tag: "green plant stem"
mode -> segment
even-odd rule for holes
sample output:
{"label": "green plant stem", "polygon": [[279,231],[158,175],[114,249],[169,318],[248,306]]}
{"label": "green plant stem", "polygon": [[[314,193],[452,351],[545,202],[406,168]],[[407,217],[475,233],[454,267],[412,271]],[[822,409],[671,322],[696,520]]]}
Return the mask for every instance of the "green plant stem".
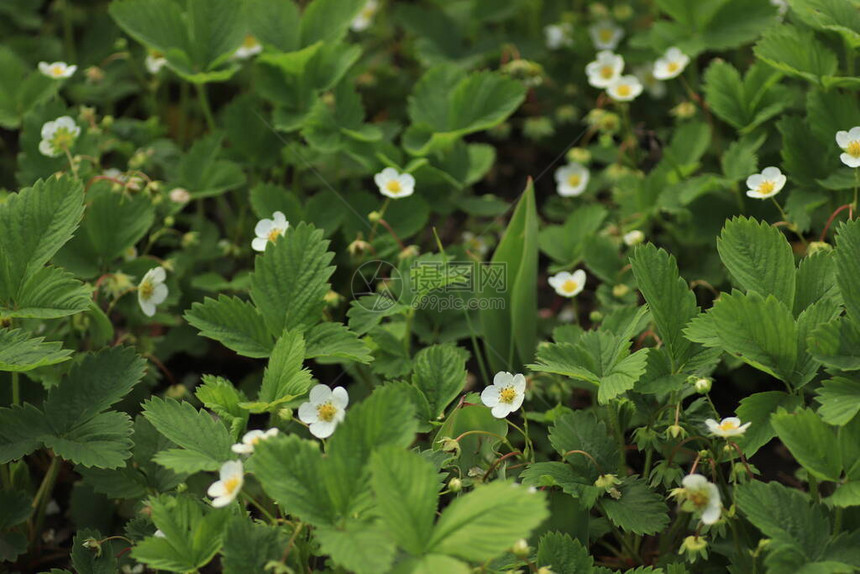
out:
{"label": "green plant stem", "polygon": [[188,132],[188,118],[189,96],[189,85],[185,82],[180,82],[180,112],[178,122],[178,136],[177,138],[182,145],[187,144]]}
{"label": "green plant stem", "polygon": [[12,394],[12,404],[16,406],[20,404],[20,389],[19,372],[11,372]]}
{"label": "green plant stem", "polygon": [[243,498],[258,510],[274,525],[278,525],[278,520],[270,513],[257,501],[253,497],[243,491],[241,494]]}
{"label": "green plant stem", "polygon": [[412,334],[412,329],[415,312],[415,308],[410,308],[405,317],[406,326],[405,324],[404,343],[404,350],[408,358],[410,355],[411,344]]}
{"label": "green plant stem", "polygon": [[842,529],[842,521],[843,509],[840,507],[836,507],[834,515],[833,536],[839,534]]}
{"label": "green plant stem", "polygon": [[209,130],[214,131],[216,127],[214,119],[206,90],[205,84],[196,84],[200,106]]}
{"label": "green plant stem", "polygon": [[816,503],[820,502],[820,495],[818,489],[818,484],[817,480],[813,475],[809,474],[808,479],[809,490],[811,495],[813,499]]}
{"label": "green plant stem", "polygon": [[858,190],[860,190],[860,168],[855,168],[854,171],[855,177],[854,194],[852,206],[855,211],[858,209]]}
{"label": "green plant stem", "polygon": [[64,40],[64,45],[65,55],[68,59],[68,61],[73,62],[76,60],[76,55],[71,13],[71,0],[58,0],[62,17]]}
{"label": "green plant stem", "polygon": [[33,526],[31,530],[31,542],[35,541],[42,529],[44,522],[45,510],[50,499],[60,469],[61,459],[51,452],[51,462],[42,482],[39,487],[33,501],[33,505],[35,512],[33,519]]}

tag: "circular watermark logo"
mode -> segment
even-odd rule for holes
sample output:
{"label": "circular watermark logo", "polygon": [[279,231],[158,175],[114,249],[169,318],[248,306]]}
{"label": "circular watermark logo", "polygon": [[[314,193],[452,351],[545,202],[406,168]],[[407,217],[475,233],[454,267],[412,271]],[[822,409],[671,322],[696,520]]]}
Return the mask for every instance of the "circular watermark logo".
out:
{"label": "circular watermark logo", "polygon": [[351,294],[357,305],[368,311],[375,312],[386,311],[398,303],[400,295],[403,291],[402,278],[400,271],[393,265],[385,261],[375,260],[362,263],[353,274],[351,284]]}

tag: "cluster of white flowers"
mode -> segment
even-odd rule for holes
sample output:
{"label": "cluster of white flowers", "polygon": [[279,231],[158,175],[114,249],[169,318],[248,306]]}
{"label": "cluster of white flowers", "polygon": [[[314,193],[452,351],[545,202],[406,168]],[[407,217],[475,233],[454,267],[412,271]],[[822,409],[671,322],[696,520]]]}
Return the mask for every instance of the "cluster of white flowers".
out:
{"label": "cluster of white flowers", "polygon": [[168,288],[164,283],[166,279],[166,273],[163,267],[155,267],[146,273],[137,288],[139,306],[146,316],[150,317],[155,316],[156,306],[164,302],[168,295]]}
{"label": "cluster of white flowers", "polygon": [[70,65],[61,61],[50,63],[42,61],[38,63],[38,68],[41,73],[46,76],[53,79],[66,79],[71,77],[77,70],[77,65]]}
{"label": "cluster of white flowers", "polygon": [[379,7],[377,0],[368,0],[368,1],[352,21],[350,25],[351,30],[355,32],[360,32],[366,30],[370,26],[375,15]]}
{"label": "cluster of white flowers", "polygon": [[58,157],[70,150],[81,133],[81,129],[70,116],[62,116],[53,121],[46,122],[42,127],[41,132],[41,140],[38,149],[44,155],[50,157]]}
{"label": "cluster of white flowers", "polygon": [[252,249],[259,252],[264,252],[269,243],[274,243],[277,239],[285,234],[289,224],[283,212],[275,211],[272,219],[262,219],[256,224],[254,232],[256,236],[252,241]]}
{"label": "cluster of white flowers", "polygon": [[556,182],[556,189],[558,194],[563,197],[573,197],[581,195],[585,190],[589,181],[590,175],[589,170],[584,166],[576,162],[572,162],[556,170],[554,175]]}
{"label": "cluster of white flowers", "polygon": [[595,60],[589,63],[585,68],[589,84],[597,88],[606,89],[607,94],[614,100],[624,102],[633,100],[643,91],[643,85],[635,75],[621,75],[624,68],[624,58],[608,50],[598,52]]}
{"label": "cluster of white flowers", "polygon": [[554,275],[548,278],[548,283],[553,287],[557,294],[563,297],[570,298],[576,296],[584,289],[587,277],[584,270],[580,269],[570,273],[565,271]]}
{"label": "cluster of white flowers", "polygon": [[568,22],[560,22],[562,23],[546,25],[543,29],[546,47],[550,50],[557,50],[565,47],[569,47],[573,45],[573,26]]}

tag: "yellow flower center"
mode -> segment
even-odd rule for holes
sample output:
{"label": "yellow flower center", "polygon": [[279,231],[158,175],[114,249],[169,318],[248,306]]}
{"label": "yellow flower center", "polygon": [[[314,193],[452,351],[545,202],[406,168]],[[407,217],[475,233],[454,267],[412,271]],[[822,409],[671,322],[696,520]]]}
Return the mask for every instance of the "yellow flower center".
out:
{"label": "yellow flower center", "polygon": [[600,72],[600,76],[605,79],[609,79],[613,77],[614,73],[614,70],[612,66],[606,65],[601,68]]}
{"label": "yellow flower center", "polygon": [[573,174],[568,177],[568,185],[572,187],[576,187],[579,186],[582,180],[581,176],[577,174]]}
{"label": "yellow flower center", "polygon": [[385,188],[390,192],[396,194],[402,192],[402,187],[398,180],[389,180],[385,185]]}
{"label": "yellow flower center", "polygon": [[852,140],[845,149],[845,152],[849,155],[856,158],[860,157],[860,140]]}
{"label": "yellow flower center", "polygon": [[738,425],[736,421],[724,421],[719,424],[720,430],[725,431],[729,431],[737,429]]}
{"label": "yellow flower center", "polygon": [[75,134],[66,128],[59,128],[54,134],[51,140],[51,143],[55,149],[59,149],[66,150],[70,148],[74,142],[76,138]]}
{"label": "yellow flower center", "polygon": [[508,404],[512,403],[516,398],[517,394],[515,389],[511,386],[507,386],[500,391],[500,402]]}
{"label": "yellow flower center", "polygon": [[64,70],[62,66],[58,65],[54,65],[53,67],[52,65],[50,72],[53,76],[58,77],[62,76],[64,72]]}
{"label": "yellow flower center", "polygon": [[775,187],[773,181],[763,181],[759,186],[758,190],[760,194],[766,195],[772,193]]}
{"label": "yellow flower center", "polygon": [[572,293],[578,288],[578,284],[575,280],[571,279],[567,279],[562,285],[562,290],[567,293]]}
{"label": "yellow flower center", "polygon": [[140,297],[144,300],[150,299],[153,295],[155,287],[153,283],[149,280],[145,280],[139,287]]}
{"label": "yellow flower center", "polygon": [[228,494],[232,494],[240,485],[240,477],[232,477],[227,479],[223,482],[225,490]]}
{"label": "yellow flower center", "polygon": [[243,41],[242,47],[249,49],[254,48],[258,45],[257,39],[252,35],[246,35]]}
{"label": "yellow flower center", "polygon": [[363,8],[360,13],[362,17],[366,19],[370,19],[375,13],[376,9],[373,5],[368,5]]}
{"label": "yellow flower center", "polygon": [[331,422],[334,418],[337,413],[337,409],[331,402],[327,402],[317,407],[318,415],[319,419],[325,422]]}
{"label": "yellow flower center", "polygon": [[268,233],[267,237],[268,241],[273,243],[282,235],[283,231],[283,230],[278,228],[274,228]]}
{"label": "yellow flower center", "polygon": [[250,440],[250,444],[254,446],[256,446],[262,439],[262,437],[260,436],[256,436]]}
{"label": "yellow flower center", "polygon": [[707,495],[702,491],[688,491],[687,496],[688,500],[697,508],[701,508],[707,505],[709,499]]}
{"label": "yellow flower center", "polygon": [[626,84],[622,84],[617,87],[617,92],[620,97],[628,97],[631,95],[632,91],[631,87]]}
{"label": "yellow flower center", "polygon": [[673,73],[679,70],[680,66],[681,65],[676,62],[669,62],[667,66],[667,68],[668,72]]}
{"label": "yellow flower center", "polygon": [[611,41],[613,37],[613,30],[609,28],[605,28],[600,30],[598,34],[601,41],[607,43]]}

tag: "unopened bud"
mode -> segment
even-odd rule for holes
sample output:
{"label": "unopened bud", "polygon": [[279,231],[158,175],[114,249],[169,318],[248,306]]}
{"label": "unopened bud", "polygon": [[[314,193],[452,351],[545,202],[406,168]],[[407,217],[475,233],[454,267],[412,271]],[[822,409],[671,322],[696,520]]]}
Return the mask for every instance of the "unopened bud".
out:
{"label": "unopened bud", "polygon": [[612,292],[614,297],[619,298],[623,297],[630,292],[630,288],[625,284],[618,284],[613,287]]}
{"label": "unopened bud", "polygon": [[450,437],[444,437],[438,441],[441,445],[441,450],[444,452],[452,453],[459,457],[461,449],[459,442]]}
{"label": "unopened bud", "polygon": [[672,424],[667,429],[667,435],[677,439],[677,438],[682,437],[686,435],[686,431],[681,425],[677,424]]}
{"label": "unopened bud", "polygon": [[455,477],[450,480],[448,484],[448,488],[451,492],[456,493],[460,492],[462,490],[463,486],[462,480],[456,477]]}
{"label": "unopened bud", "polygon": [[88,549],[93,550],[96,557],[100,557],[102,554],[102,547],[101,542],[96,539],[91,537],[84,540],[82,544],[83,547]]}
{"label": "unopened bud", "polygon": [[712,386],[712,382],[710,378],[700,377],[701,378],[696,378],[693,384],[696,391],[701,394],[706,394],[710,391]]}
{"label": "unopened bud", "polygon": [[517,540],[512,548],[512,553],[520,559],[524,559],[528,558],[530,552],[530,548],[527,541],[524,539]]}

